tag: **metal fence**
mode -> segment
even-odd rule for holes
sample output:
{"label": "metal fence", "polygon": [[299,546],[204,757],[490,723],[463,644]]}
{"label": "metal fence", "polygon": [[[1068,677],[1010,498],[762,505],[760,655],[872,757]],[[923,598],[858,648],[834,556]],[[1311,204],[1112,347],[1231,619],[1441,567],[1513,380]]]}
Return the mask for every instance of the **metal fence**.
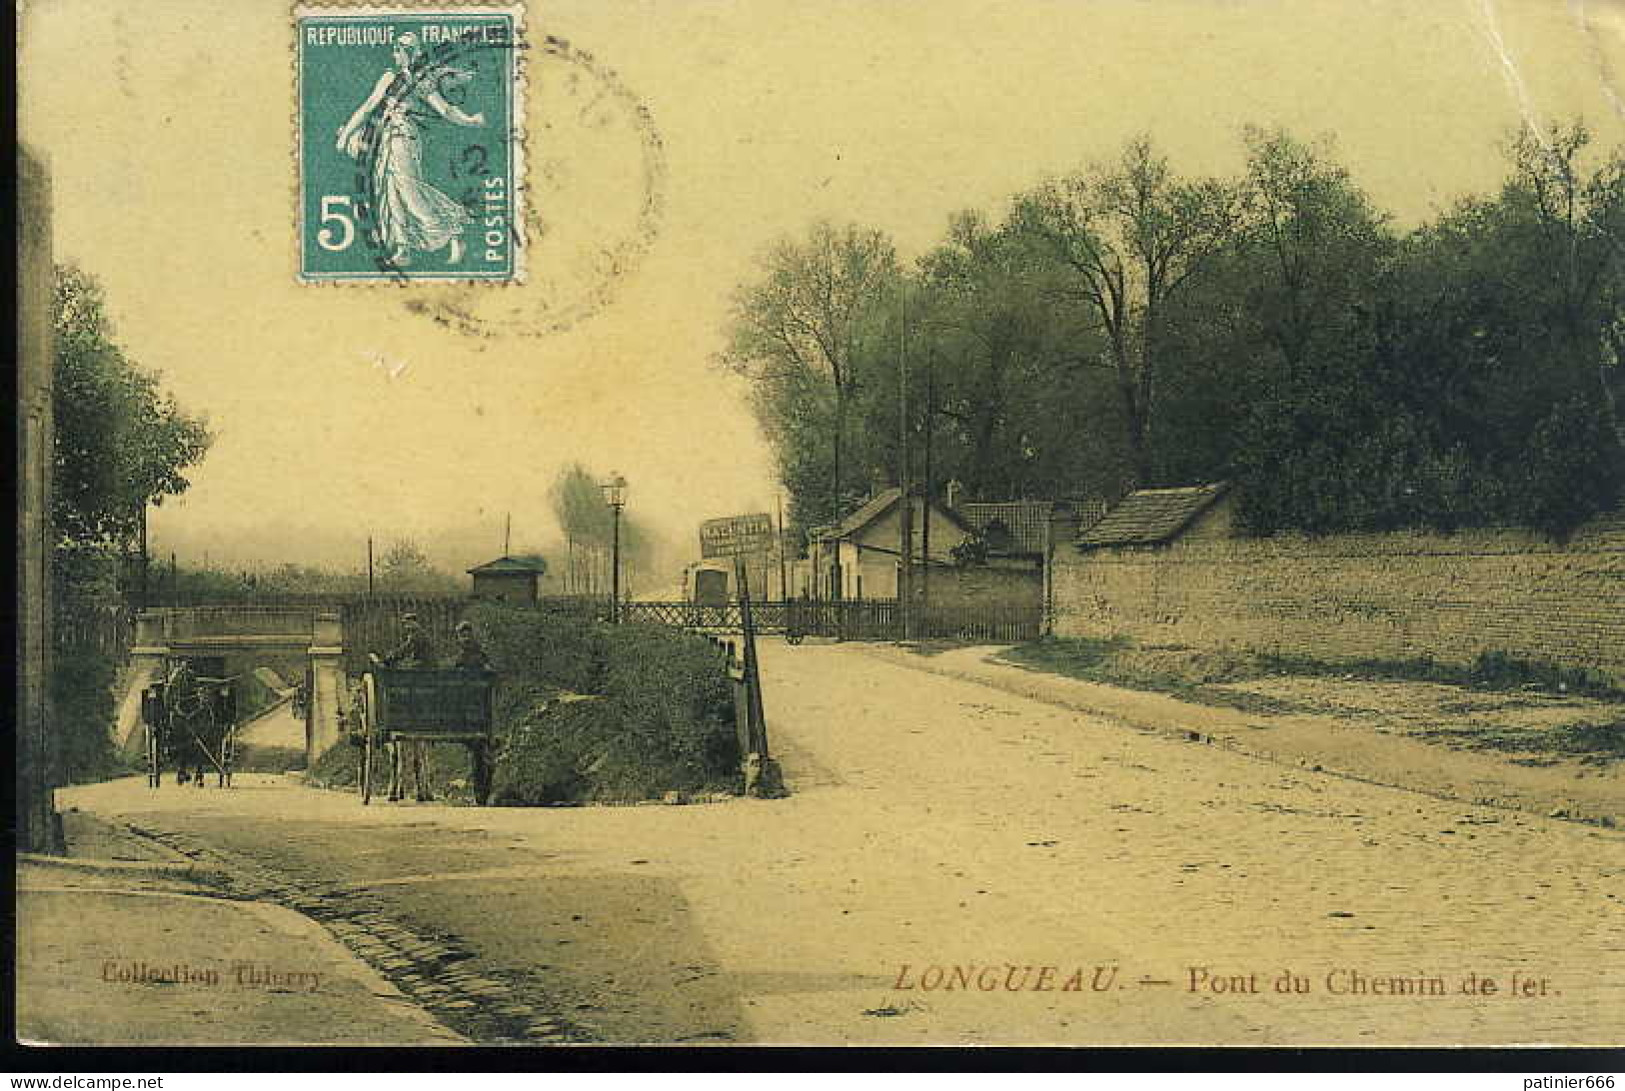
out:
{"label": "metal fence", "polygon": [[199,608],[228,606],[338,608],[364,601],[386,602],[405,599],[416,601],[439,600],[452,601],[463,600],[469,597],[466,591],[393,593],[385,592],[370,594],[364,590],[346,590],[311,592],[300,592],[242,587],[229,587],[211,590],[174,589],[157,585],[148,595],[147,608]]}
{"label": "metal fence", "polygon": [[[858,641],[903,639],[902,618],[897,600],[865,600],[831,601],[792,600],[752,603],[753,622],[758,632],[796,637],[813,636]],[[916,608],[910,622],[911,636],[916,639],[947,639],[991,643],[1016,643],[1039,638],[1043,628],[1043,612],[1040,604],[944,604]],[[705,605],[683,602],[630,602],[620,608],[623,622],[663,624],[709,633],[737,632],[743,629],[739,604]]]}
{"label": "metal fence", "polygon": [[[636,601],[621,604],[620,618],[623,623],[661,624],[703,632],[742,632],[741,608],[738,603],[714,605],[685,602],[645,602]],[[767,633],[785,632],[785,603],[752,603],[753,622],[758,632]]]}

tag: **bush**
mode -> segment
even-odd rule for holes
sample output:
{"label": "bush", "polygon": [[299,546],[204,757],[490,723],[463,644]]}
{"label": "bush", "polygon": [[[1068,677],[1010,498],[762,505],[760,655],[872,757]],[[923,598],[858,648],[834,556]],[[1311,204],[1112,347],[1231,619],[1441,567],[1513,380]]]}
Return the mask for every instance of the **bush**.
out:
{"label": "bush", "polygon": [[[737,788],[741,758],[734,725],[731,686],[716,648],[703,638],[658,625],[605,626],[587,618],[494,602],[473,605],[466,614],[500,677],[493,710],[498,745],[491,802],[518,806],[591,801],[628,801],[658,797],[666,792]],[[358,783],[358,751],[342,744],[317,761],[311,780],[337,788]],[[466,770],[465,750],[459,746],[437,747],[436,771]]]}
{"label": "bush", "polygon": [[[307,782],[320,787],[333,788],[359,788],[363,749],[342,739],[322,754],[306,773]],[[373,775],[375,784],[387,785],[389,772],[387,756],[381,749],[374,752]]]}
{"label": "bush", "polygon": [[605,670],[603,691],[618,707],[625,721],[624,728],[648,754],[657,754],[669,768],[673,788],[692,788],[734,775],[741,757],[735,728],[731,686],[716,648],[702,637],[656,625],[627,625],[604,628]]}
{"label": "bush", "polygon": [[511,724],[494,772],[491,802],[500,805],[529,806],[584,800],[594,797],[593,776],[619,732],[619,713],[608,701],[591,697],[557,702],[539,702]]}
{"label": "bush", "polygon": [[[306,774],[306,782],[314,786],[333,789],[359,789],[363,748],[342,741],[326,751]],[[452,783],[469,784],[471,775],[471,766],[466,747],[454,744],[431,744],[428,748],[428,766],[432,791],[438,798],[450,794]],[[373,757],[373,793],[376,798],[387,794],[389,782],[389,764],[387,751],[380,747],[375,749]]]}
{"label": "bush", "polygon": [[113,688],[118,666],[113,658],[91,649],[68,648],[56,650],[52,659],[49,683],[53,713],[59,731],[61,771],[65,783],[81,783],[105,779],[130,771],[117,753],[112,735],[117,712]]}
{"label": "bush", "polygon": [[582,693],[595,692],[601,677],[601,656],[593,626],[575,616],[493,602],[479,602],[468,609],[464,617],[472,624],[494,667],[509,683],[525,686],[545,686],[555,690]]}
{"label": "bush", "polygon": [[1548,534],[1559,539],[1566,538],[1585,521],[1612,507],[1620,497],[1622,483],[1621,450],[1606,410],[1577,397],[1556,405],[1548,416],[1539,423],[1527,444],[1522,446],[1516,464],[1524,476],[1518,494],[1522,516]]}

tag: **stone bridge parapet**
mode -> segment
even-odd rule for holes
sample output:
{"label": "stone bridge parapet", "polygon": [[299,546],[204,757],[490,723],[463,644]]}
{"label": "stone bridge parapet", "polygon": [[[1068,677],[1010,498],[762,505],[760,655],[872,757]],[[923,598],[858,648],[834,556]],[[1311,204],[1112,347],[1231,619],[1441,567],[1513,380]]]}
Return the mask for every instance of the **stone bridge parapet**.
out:
{"label": "stone bridge parapet", "polygon": [[310,687],[306,733],[307,767],[340,738],[340,706],[345,686],[342,667],[344,640],[342,617],[336,608],[230,605],[146,610],[138,615],[132,656],[133,678],[158,677],[165,661],[174,656],[234,655],[251,657],[257,653],[274,653],[298,658],[308,666]]}

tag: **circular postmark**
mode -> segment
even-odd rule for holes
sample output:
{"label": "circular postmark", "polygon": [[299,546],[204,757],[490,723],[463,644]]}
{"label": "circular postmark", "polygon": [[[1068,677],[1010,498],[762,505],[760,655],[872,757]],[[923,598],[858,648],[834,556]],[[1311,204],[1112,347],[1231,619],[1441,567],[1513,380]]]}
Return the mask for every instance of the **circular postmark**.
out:
{"label": "circular postmark", "polygon": [[[409,312],[466,335],[484,337],[502,334],[541,336],[568,329],[611,303],[624,277],[635,268],[658,234],[665,196],[665,152],[648,107],[609,68],[565,40],[551,35],[517,46],[524,51],[525,105],[517,126],[516,157],[522,161],[511,206],[518,213],[504,228],[524,272],[507,283],[414,280],[402,274],[388,277],[407,293],[402,304]],[[446,87],[472,51],[491,48],[487,44],[457,42],[423,58],[420,79]],[[369,213],[377,198],[379,133],[370,133],[356,173],[358,191],[368,193]],[[367,225],[376,264],[385,273],[403,273],[374,218]],[[479,176],[478,146],[464,144],[450,172]],[[456,195],[477,216],[480,193],[465,191]],[[490,228],[476,222],[475,243],[483,243]],[[415,84],[399,80],[398,94],[409,95]],[[454,85],[444,95],[456,107]]]}

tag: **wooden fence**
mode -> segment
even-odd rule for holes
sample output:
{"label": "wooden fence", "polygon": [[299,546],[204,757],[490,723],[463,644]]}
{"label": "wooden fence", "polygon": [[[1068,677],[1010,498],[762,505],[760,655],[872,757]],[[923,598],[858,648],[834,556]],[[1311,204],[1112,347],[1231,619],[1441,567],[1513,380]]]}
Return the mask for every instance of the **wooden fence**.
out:
{"label": "wooden fence", "polygon": [[77,652],[92,652],[110,657],[121,662],[127,657],[134,636],[134,614],[124,605],[66,599],[59,599],[53,604],[52,643],[58,650]]}
{"label": "wooden fence", "polygon": [[[368,654],[383,655],[397,647],[403,638],[401,620],[405,613],[415,613],[436,652],[442,658],[450,656],[455,645],[455,626],[480,599],[470,596],[382,596],[354,598],[339,604],[344,636],[344,667],[349,674],[358,675],[368,669]],[[606,598],[560,596],[540,598],[535,609],[591,620],[609,617],[609,604]]]}
{"label": "wooden fence", "polygon": [[464,597],[402,597],[364,598],[342,603],[341,616],[344,637],[344,668],[352,676],[358,676],[368,670],[368,654],[384,655],[398,647],[403,638],[402,615],[413,612],[428,636],[431,645],[441,657],[449,654],[454,645],[454,629],[472,602]]}

